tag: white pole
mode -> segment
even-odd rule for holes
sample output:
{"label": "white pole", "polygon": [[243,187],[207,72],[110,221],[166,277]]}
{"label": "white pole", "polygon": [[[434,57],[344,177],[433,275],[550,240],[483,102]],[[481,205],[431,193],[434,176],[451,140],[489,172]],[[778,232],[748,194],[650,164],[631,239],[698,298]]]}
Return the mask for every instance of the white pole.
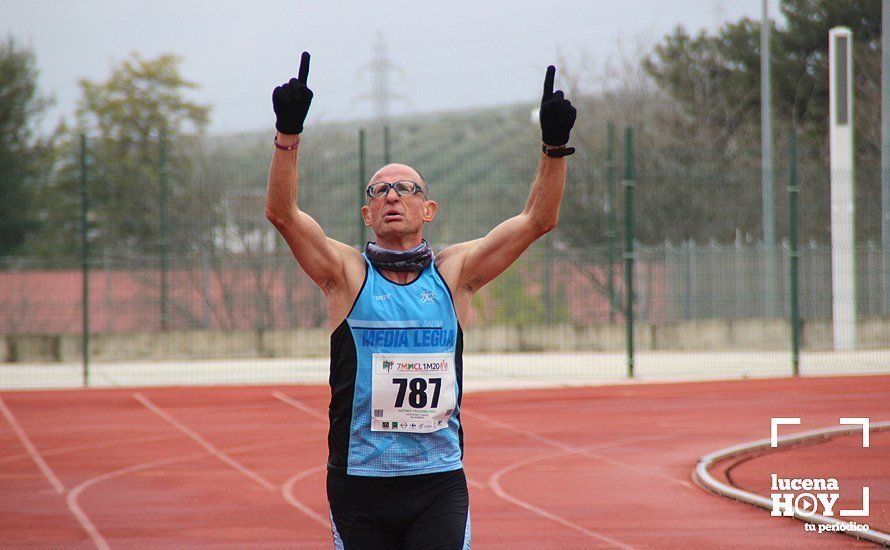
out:
{"label": "white pole", "polygon": [[760,41],[761,51],[761,110],[762,166],[762,221],[763,241],[766,258],[764,278],[766,285],[765,297],[766,301],[766,312],[770,317],[775,312],[778,301],[777,292],[777,281],[775,251],[775,228],[772,155],[771,102],[770,38],[770,24],[768,16],[768,0],[762,0],[762,12]]}
{"label": "white pole", "polygon": [[829,30],[829,92],[831,187],[831,231],[834,346],[836,350],[850,350],[856,347],[856,321],[854,203],[853,109],[852,32],[846,27],[837,27]]}
{"label": "white pole", "polygon": [[883,291],[883,312],[885,316],[890,315],[890,31],[886,31],[890,26],[890,0],[882,0],[882,35],[881,40],[882,48],[881,103],[881,128],[882,132],[881,143],[882,218]]}

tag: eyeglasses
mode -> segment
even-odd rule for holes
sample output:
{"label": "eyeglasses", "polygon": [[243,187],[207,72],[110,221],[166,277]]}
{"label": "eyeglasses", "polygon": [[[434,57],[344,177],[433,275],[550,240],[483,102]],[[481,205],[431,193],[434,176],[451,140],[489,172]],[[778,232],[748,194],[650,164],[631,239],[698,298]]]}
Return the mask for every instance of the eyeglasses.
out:
{"label": "eyeglasses", "polygon": [[384,198],[388,193],[390,188],[395,190],[397,194],[401,196],[418,193],[422,194],[426,196],[421,185],[416,182],[408,180],[401,180],[392,183],[386,182],[375,182],[370,184],[366,189],[366,193],[369,198]]}

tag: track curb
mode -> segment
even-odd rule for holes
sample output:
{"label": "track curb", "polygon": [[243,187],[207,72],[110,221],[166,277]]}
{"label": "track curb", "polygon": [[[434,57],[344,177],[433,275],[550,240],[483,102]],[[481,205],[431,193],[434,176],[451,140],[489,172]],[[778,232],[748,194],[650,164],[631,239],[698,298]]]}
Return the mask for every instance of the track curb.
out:
{"label": "track curb", "polygon": [[[708,468],[718,461],[763,449],[769,450],[771,442],[769,438],[735,445],[718,450],[701,457],[692,472],[692,479],[700,488],[720,496],[769,510],[772,510],[772,499],[729,485],[718,480],[711,475]],[[861,432],[861,427],[831,427],[803,432],[778,438],[779,443],[799,443],[814,439],[831,437]],[[866,531],[837,531],[838,533],[890,547],[890,533],[870,529]],[[848,523],[837,519],[819,514],[805,516],[794,509],[794,517],[806,523],[836,525]],[[890,421],[870,423],[870,429],[878,431],[890,429]]]}

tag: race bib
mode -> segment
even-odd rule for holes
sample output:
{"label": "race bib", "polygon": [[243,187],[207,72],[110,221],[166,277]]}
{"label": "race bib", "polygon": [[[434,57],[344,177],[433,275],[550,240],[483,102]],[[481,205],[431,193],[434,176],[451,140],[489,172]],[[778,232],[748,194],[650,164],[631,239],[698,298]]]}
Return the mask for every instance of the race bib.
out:
{"label": "race bib", "polygon": [[430,433],[446,427],[456,405],[454,354],[450,353],[392,354],[375,352],[372,356],[372,431],[394,431],[420,433]]}

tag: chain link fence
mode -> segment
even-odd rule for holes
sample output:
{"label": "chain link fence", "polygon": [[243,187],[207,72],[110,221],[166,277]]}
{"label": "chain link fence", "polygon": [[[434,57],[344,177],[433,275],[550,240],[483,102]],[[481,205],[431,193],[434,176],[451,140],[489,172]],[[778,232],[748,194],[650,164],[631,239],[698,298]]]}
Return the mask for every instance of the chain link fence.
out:
{"label": "chain link fence", "polygon": [[[296,264],[286,245],[264,217],[265,184],[272,147],[267,136],[243,136],[235,146],[224,140],[179,144],[137,170],[111,162],[99,143],[82,155],[75,142],[59,153],[60,163],[43,195],[57,207],[46,210],[43,232],[29,242],[26,254],[0,259],[0,334],[7,364],[81,361],[85,271],[92,358],[98,361],[299,357],[324,357],[327,352],[327,311],[322,295]],[[670,352],[701,353],[699,373],[741,372],[720,366],[719,353],[750,353],[744,362],[789,365],[791,298],[790,263],[794,255],[787,238],[770,248],[757,241],[741,211],[759,211],[750,198],[759,194],[760,170],[719,170],[713,162],[656,169],[665,151],[647,157],[642,150],[634,192],[639,205],[632,223],[639,229],[634,247],[633,307],[639,372],[657,355],[660,373],[686,372],[690,358],[667,356]],[[622,226],[626,212],[618,179],[621,158],[606,159],[598,149],[583,148],[572,158],[559,229],[535,243],[517,263],[479,293],[467,320],[467,352],[541,354],[526,375],[548,376],[560,354],[601,354],[601,359],[578,359],[572,373],[591,360],[623,370],[628,306]],[[308,135],[301,146],[300,203],[332,237],[357,247],[369,238],[359,216],[364,186],[376,168],[392,160],[420,168],[441,211],[424,233],[435,249],[479,237],[523,208],[537,166],[536,148],[536,139],[519,111],[470,113],[433,131],[430,123],[402,122],[387,137],[380,128],[367,132],[360,151],[355,126],[341,125]],[[832,271],[825,169],[810,161],[800,168],[808,189],[802,196],[803,235],[810,236],[799,249],[799,302],[804,352],[832,350]],[[884,255],[880,242],[857,235],[855,286],[860,351],[890,349],[890,328],[883,282]],[[879,212],[872,199],[859,206],[857,224],[871,237]],[[675,238],[679,226],[696,235],[696,218],[718,239]],[[87,249],[80,234],[80,198],[86,197]],[[738,217],[735,234],[725,232],[720,217]],[[866,168],[856,176],[869,187],[875,174]],[[788,207],[783,193],[777,193],[777,213]],[[824,364],[834,365],[862,359],[831,359]],[[676,198],[680,182],[690,193]],[[788,226],[789,219],[782,214],[776,227]],[[885,356],[872,355],[878,368]],[[714,202],[725,189],[727,200]]]}

